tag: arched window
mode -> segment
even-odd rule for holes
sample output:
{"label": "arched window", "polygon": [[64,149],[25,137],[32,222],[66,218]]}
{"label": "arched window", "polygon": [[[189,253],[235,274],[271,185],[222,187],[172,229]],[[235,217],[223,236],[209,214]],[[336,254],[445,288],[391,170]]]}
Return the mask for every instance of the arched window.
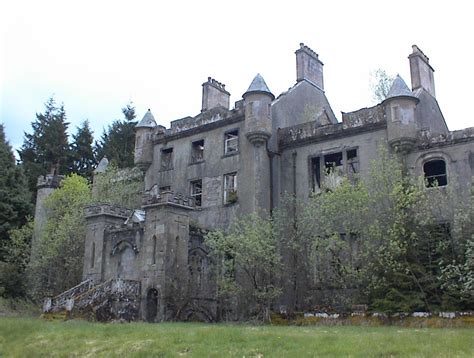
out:
{"label": "arched window", "polygon": [[440,186],[447,186],[447,177],[446,164],[444,160],[440,159],[435,159],[427,161],[423,164],[423,168],[427,187]]}

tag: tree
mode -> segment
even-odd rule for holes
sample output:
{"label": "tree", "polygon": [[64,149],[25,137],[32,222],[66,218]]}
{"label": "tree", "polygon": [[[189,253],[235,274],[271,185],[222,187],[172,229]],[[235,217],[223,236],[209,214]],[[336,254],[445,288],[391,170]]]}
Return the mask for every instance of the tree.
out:
{"label": "tree", "polygon": [[45,104],[45,113],[36,113],[36,119],[32,124],[33,133],[25,133],[25,138],[22,148],[18,151],[29,182],[29,188],[32,193],[36,192],[36,185],[38,176],[48,174],[67,174],[70,166],[69,159],[70,159],[67,129],[66,115],[64,105],[58,107],[52,96]]}
{"label": "tree", "polygon": [[0,295],[7,297],[25,297],[27,290],[27,286],[26,269],[28,265],[30,257],[31,241],[32,241],[34,225],[33,219],[31,217],[27,219],[26,224],[19,228],[15,228],[9,232],[10,240],[2,247],[6,254],[4,260],[0,261]]}
{"label": "tree", "polygon": [[137,123],[135,120],[135,108],[131,102],[121,109],[125,119],[114,121],[102,135],[100,142],[96,143],[97,158],[101,158],[106,157],[119,168],[130,168],[134,166],[135,127]]}
{"label": "tree", "polygon": [[383,102],[387,96],[391,87],[395,77],[387,74],[385,70],[381,69],[377,69],[372,75],[372,78],[370,86],[372,91],[373,100],[377,103]]}
{"label": "tree", "polygon": [[91,192],[87,180],[73,173],[63,180],[60,187],[51,194],[45,201],[45,205],[51,212],[41,237],[35,239],[39,240],[37,244],[38,253],[28,267],[31,285],[31,293],[34,298],[41,299],[47,296],[56,295],[72,287],[80,282],[82,277],[84,244],[86,229],[83,208],[91,202]]}
{"label": "tree", "polygon": [[105,172],[96,174],[94,178],[93,199],[97,202],[108,203],[119,206],[135,209],[141,206],[143,187],[143,181],[142,172],[135,168],[118,169],[117,166],[112,163],[108,165],[108,166]]}
{"label": "tree", "polygon": [[281,293],[281,288],[277,286],[276,279],[281,269],[281,259],[278,249],[278,242],[274,234],[272,220],[268,218],[263,218],[253,213],[234,221],[227,233],[218,230],[209,233],[205,238],[205,243],[210,249],[211,254],[215,257],[218,267],[218,282],[220,298],[229,300],[230,296],[237,295],[239,301],[240,311],[245,311],[249,314],[255,313],[261,318],[265,320],[269,319],[269,310],[273,302]]}
{"label": "tree", "polygon": [[90,128],[88,120],[85,120],[77,129],[77,133],[73,137],[73,141],[71,147],[72,167],[71,171],[86,178],[91,182],[94,169],[97,164],[92,145],[93,143],[93,134]]}
{"label": "tree", "polygon": [[27,181],[21,167],[16,165],[14,156],[11,148],[5,137],[4,128],[2,124],[0,124],[0,220],[0,262],[5,258],[4,247],[10,239],[9,231],[20,227],[27,222],[27,216],[31,214],[32,206],[30,202],[31,195],[28,189]]}

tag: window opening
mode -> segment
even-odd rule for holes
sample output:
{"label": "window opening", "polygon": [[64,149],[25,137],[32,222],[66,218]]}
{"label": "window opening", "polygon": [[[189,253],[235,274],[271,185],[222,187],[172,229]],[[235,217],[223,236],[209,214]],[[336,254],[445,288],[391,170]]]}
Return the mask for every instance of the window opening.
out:
{"label": "window opening", "polygon": [[338,152],[336,153],[329,154],[324,156],[324,160],[325,164],[326,172],[329,173],[333,171],[336,171],[337,168],[342,168],[343,162],[342,164],[343,158],[342,152]]}
{"label": "window opening", "polygon": [[91,260],[91,268],[94,268],[95,260],[95,243],[92,243],[92,252],[91,257],[92,255]]}
{"label": "window opening", "polygon": [[321,182],[320,163],[320,157],[313,157],[315,158],[311,158],[311,162],[312,180],[312,187],[314,191],[319,191],[319,190],[321,186]]}
{"label": "window opening", "polygon": [[202,204],[202,179],[197,180],[191,181],[190,186],[190,195],[194,200],[196,206],[200,207]]}
{"label": "window opening", "polygon": [[224,204],[236,203],[237,199],[237,173],[229,173],[224,176]]}
{"label": "window opening", "polygon": [[156,236],[153,236],[153,251],[152,264],[156,264],[156,256],[157,244],[157,240]]}
{"label": "window opening", "polygon": [[444,160],[439,159],[437,160],[432,160],[427,162],[423,164],[424,173],[426,181],[426,187],[442,186],[447,186],[447,181],[446,164]]}
{"label": "window opening", "polygon": [[347,150],[346,155],[347,153],[347,173],[350,180],[354,180],[354,174],[360,173],[359,172],[359,163],[357,149],[349,149],[351,150]]}
{"label": "window opening", "polygon": [[161,186],[159,189],[159,193],[162,194],[163,192],[167,192],[171,191],[171,186],[167,185],[169,186]]}
{"label": "window opening", "polygon": [[169,170],[173,168],[173,148],[168,148],[166,149],[162,149],[161,154],[161,170]]}
{"label": "window opening", "polygon": [[239,149],[238,144],[238,130],[234,130],[236,131],[232,131],[225,134],[225,154],[229,154],[231,153],[238,152]]}
{"label": "window opening", "polygon": [[191,158],[193,163],[203,161],[204,159],[204,140],[200,140],[192,143],[192,158]]}

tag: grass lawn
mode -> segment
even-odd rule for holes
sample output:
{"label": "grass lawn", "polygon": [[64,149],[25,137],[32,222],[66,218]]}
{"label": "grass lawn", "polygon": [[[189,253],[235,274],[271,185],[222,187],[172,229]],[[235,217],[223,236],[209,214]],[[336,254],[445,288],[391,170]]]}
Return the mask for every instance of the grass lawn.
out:
{"label": "grass lawn", "polygon": [[63,322],[48,322],[33,318],[0,317],[0,357],[78,356],[163,357],[302,357],[321,356],[386,357],[398,356],[435,357],[474,357],[474,328],[427,328],[421,329],[394,327],[325,326],[308,326],[304,327],[286,326],[257,326],[243,325],[175,323],[150,324],[144,323],[118,324],[101,324],[75,320]]}

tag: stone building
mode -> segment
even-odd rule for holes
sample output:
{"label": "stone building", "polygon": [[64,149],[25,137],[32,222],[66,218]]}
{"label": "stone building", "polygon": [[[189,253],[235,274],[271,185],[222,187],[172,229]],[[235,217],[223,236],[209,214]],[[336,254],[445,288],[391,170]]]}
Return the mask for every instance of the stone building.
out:
{"label": "stone building", "polygon": [[305,200],[314,192],[320,191],[329,168],[340,174],[367,176],[370,162],[378,157],[378,149],[382,145],[402,155],[408,172],[414,175],[424,175],[430,183],[436,180],[439,186],[445,186],[456,180],[461,188],[469,188],[474,171],[474,127],[450,132],[435,97],[434,72],[427,56],[415,45],[410,56],[411,90],[400,76],[396,76],[386,100],[372,107],[342,114],[342,122],[337,121],[324,91],[323,65],[317,53],[301,43],[296,53],[296,83],[287,91],[275,98],[260,73],[252,80],[248,89],[233,108],[229,108],[230,94],[222,83],[210,78],[202,84],[202,108],[198,115],[172,121],[169,128],[157,125],[150,109],[136,127],[135,163],[144,173],[144,201],[141,210],[131,210],[105,205],[97,205],[86,209],[88,231],[85,243],[84,278],[85,282],[49,304],[54,305],[63,300],[86,295],[91,303],[100,288],[116,281],[115,290],[103,290],[102,298],[114,295],[117,313],[132,308],[132,317],[154,321],[176,318],[213,320],[217,318],[216,288],[200,229],[227,228],[234,218],[252,212],[268,213],[279,204],[284,192],[293,194],[300,200]]}

